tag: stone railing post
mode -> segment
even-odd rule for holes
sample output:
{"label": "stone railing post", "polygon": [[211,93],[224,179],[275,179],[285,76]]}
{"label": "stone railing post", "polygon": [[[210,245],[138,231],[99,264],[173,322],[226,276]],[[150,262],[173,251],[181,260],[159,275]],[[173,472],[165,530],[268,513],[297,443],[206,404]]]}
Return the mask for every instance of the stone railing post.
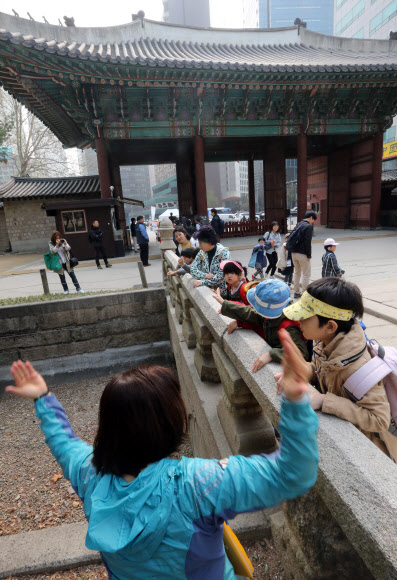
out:
{"label": "stone railing post", "polygon": [[194,356],[194,362],[198,373],[201,380],[216,383],[221,382],[212,352],[212,344],[214,343],[214,339],[210,331],[196,310],[192,309],[191,312],[191,321],[196,337],[196,348]]}
{"label": "stone railing post", "polygon": [[173,240],[173,226],[171,221],[168,217],[161,220],[159,228],[161,239],[160,245],[161,255],[162,272],[163,280],[163,285],[169,289],[170,286],[167,282],[167,264],[164,255],[167,250],[175,250],[176,246]]}
{"label": "stone railing post", "polygon": [[249,455],[255,453],[270,453],[278,449],[272,424],[267,416],[263,412],[261,407],[247,386],[229,358],[215,342],[212,346],[212,352],[224,391],[223,397],[219,401],[217,408],[218,416],[230,446],[233,454]]}

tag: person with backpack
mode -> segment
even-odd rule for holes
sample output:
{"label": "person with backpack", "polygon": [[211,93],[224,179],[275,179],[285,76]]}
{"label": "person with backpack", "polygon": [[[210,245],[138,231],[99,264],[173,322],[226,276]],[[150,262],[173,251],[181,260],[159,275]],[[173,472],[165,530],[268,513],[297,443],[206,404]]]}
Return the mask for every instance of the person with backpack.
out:
{"label": "person with backpack", "polygon": [[265,277],[263,271],[267,264],[266,249],[267,247],[265,238],[262,236],[258,238],[258,244],[254,246],[249,264],[249,267],[256,269],[252,277],[253,282],[258,276],[263,280]]}
{"label": "person with backpack", "polygon": [[305,360],[309,361],[309,355],[306,341],[303,337],[298,323],[289,321],[282,311],[291,301],[289,287],[283,282],[276,279],[269,279],[262,282],[247,292],[247,299],[251,306],[239,305],[226,300],[222,303],[221,314],[233,319],[228,328],[229,334],[238,328],[246,328],[254,330],[261,329],[263,337],[271,349],[258,357],[253,366],[254,373],[271,361],[281,363],[283,356],[283,351],[279,335],[279,329],[285,329],[289,334]]}
{"label": "person with backpack", "polygon": [[281,243],[281,237],[278,232],[279,228],[279,225],[277,221],[273,221],[271,225],[271,229],[264,235],[265,242],[267,246],[266,250],[266,254],[268,261],[268,266],[265,273],[269,278],[273,278],[277,267],[278,255],[277,251]]}
{"label": "person with backpack", "polygon": [[211,288],[215,288],[219,286],[225,287],[223,272],[220,268],[220,263],[226,260],[230,260],[230,253],[228,249],[221,244],[217,242],[217,235],[213,228],[209,225],[205,225],[198,231],[197,238],[200,246],[200,250],[191,266],[191,276],[196,279],[192,285],[196,288],[203,285]]}
{"label": "person with backpack", "polygon": [[210,224],[213,228],[218,236],[217,241],[219,242],[221,237],[224,233],[225,225],[224,221],[220,218],[216,209],[212,207],[211,211],[212,219]]}
{"label": "person with backpack", "polygon": [[312,242],[313,230],[313,224],[317,218],[317,214],[312,209],[305,212],[305,218],[296,225],[289,237],[287,244],[287,248],[291,253],[294,269],[294,298],[299,298],[306,289],[310,282],[311,272]]}
{"label": "person with backpack", "polygon": [[[390,432],[391,416],[390,404],[382,381],[375,382],[372,387],[359,398],[355,397],[346,388],[351,377],[371,360],[367,347],[367,340],[359,321],[364,311],[362,294],[357,286],[340,278],[321,278],[311,284],[298,302],[284,309],[284,315],[291,320],[300,322],[302,332],[305,338],[314,342],[312,363],[301,363],[306,380],[314,385],[319,392],[310,396],[312,408],[338,417],[352,423],[392,459],[397,460],[397,437]],[[276,375],[276,380],[282,387],[282,375]]]}
{"label": "person with backpack", "polygon": [[284,276],[284,281],[291,289],[292,285],[293,273],[294,269],[292,261],[291,252],[287,248],[287,243],[290,235],[288,232],[285,236],[284,242],[279,251],[279,258],[277,263],[277,267],[280,274]]}
{"label": "person with backpack", "polygon": [[218,287],[213,297],[221,304],[222,304],[224,300],[230,300],[235,303],[248,304],[244,287],[247,282],[247,269],[238,261],[228,260],[220,263],[220,268],[223,272],[225,280],[226,287],[222,290]]}
{"label": "person with backpack", "polygon": [[225,551],[223,531],[225,520],[233,519],[237,514],[271,507],[306,493],[316,482],[319,459],[317,441],[318,419],[309,404],[306,385],[295,372],[295,361],[300,359],[288,333],[283,332],[281,338],[285,353],[285,386],[278,429],[282,437],[282,445],[275,455],[230,456],[222,460],[184,457],[177,459],[171,457],[185,437],[189,422],[178,379],[171,369],[155,366],[135,367],[114,376],[105,387],[99,403],[99,422],[93,446],[79,439],[74,433],[63,408],[42,377],[29,362],[15,361],[10,370],[16,384],[5,387],[7,392],[34,402],[35,412],[51,452],[83,504],[88,526],[85,542],[87,548],[99,551],[110,578],[127,579],[160,579],[164,580],[211,579],[236,580],[236,573]]}

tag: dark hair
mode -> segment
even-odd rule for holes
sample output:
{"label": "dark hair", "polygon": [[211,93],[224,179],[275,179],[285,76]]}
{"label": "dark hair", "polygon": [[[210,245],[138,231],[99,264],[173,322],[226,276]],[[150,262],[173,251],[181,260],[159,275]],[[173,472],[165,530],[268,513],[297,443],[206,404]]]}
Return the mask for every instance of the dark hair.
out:
{"label": "dark hair", "polygon": [[144,216],[141,215],[137,217],[136,220],[138,221],[142,219],[143,219]]}
{"label": "dark hair", "polygon": [[177,377],[172,370],[158,366],[139,366],[114,376],[104,389],[100,401],[98,430],[95,438],[92,462],[98,473],[122,476],[127,474],[137,476],[148,464],[161,460],[177,450],[183,440],[187,425],[187,415],[185,406],[180,393],[180,387]]}
{"label": "dark hair", "polygon": [[[353,318],[349,321],[341,321],[335,320],[338,326],[337,334],[340,332],[348,333],[352,327],[356,318],[362,318],[364,313],[363,299],[361,291],[356,284],[334,277],[320,279],[312,283],[308,286],[307,291],[311,296],[325,303],[338,308],[350,310],[354,312]],[[333,319],[328,318],[318,315],[319,324],[322,328],[328,321]]]}
{"label": "dark hair", "polygon": [[278,225],[280,224],[276,221],[272,221],[271,226],[269,230],[269,234],[273,231],[273,227],[276,225]]}
{"label": "dark hair", "polygon": [[131,217],[131,222],[135,221],[136,218],[135,217]]}
{"label": "dark hair", "polygon": [[210,213],[215,213],[217,215],[218,212],[217,212],[216,208],[212,208],[210,211],[212,212]]}
{"label": "dark hair", "polygon": [[200,216],[195,216],[194,219],[194,221],[200,224],[202,220],[201,220]]}
{"label": "dark hair", "polygon": [[194,259],[197,255],[200,250],[199,248],[187,247],[187,248],[181,250],[181,256],[184,257]]}
{"label": "dark hair", "polygon": [[242,270],[237,267],[233,262],[227,262],[224,267],[223,269],[223,273],[226,274],[233,273],[239,275],[242,273],[246,276],[247,276],[247,268],[242,266],[242,265],[239,261],[235,260],[235,262],[241,266]]}
{"label": "dark hair", "polygon": [[266,240],[263,236],[258,238],[258,242],[262,241],[266,241]]}
{"label": "dark hair", "polygon": [[317,213],[313,210],[307,210],[304,217],[305,219],[308,218],[312,217],[315,220],[317,220]]}
{"label": "dark hair", "polygon": [[199,231],[197,235],[197,239],[202,242],[205,242],[215,246],[217,243],[217,235],[214,229],[209,225],[204,225]]}
{"label": "dark hair", "polygon": [[324,246],[324,248],[326,251],[330,250],[328,249],[334,246],[331,245],[326,245],[328,246]]}
{"label": "dark hair", "polygon": [[178,232],[183,233],[187,239],[188,240],[190,240],[190,235],[187,231],[183,226],[176,226],[174,230],[174,235]]}
{"label": "dark hair", "polygon": [[61,238],[62,236],[60,232],[55,230],[51,236],[50,240],[53,245],[55,245],[57,236],[58,237]]}
{"label": "dark hair", "polygon": [[92,225],[96,222],[100,223],[98,222],[100,221],[96,218],[92,220],[91,225]]}

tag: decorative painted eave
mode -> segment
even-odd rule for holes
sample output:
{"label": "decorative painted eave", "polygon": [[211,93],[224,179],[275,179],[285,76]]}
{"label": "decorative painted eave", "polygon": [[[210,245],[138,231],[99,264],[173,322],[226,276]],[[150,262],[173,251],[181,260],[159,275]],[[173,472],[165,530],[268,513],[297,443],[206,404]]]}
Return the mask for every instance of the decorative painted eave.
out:
{"label": "decorative painted eave", "polygon": [[0,200],[5,201],[11,200],[43,198],[72,197],[84,196],[92,194],[100,194],[99,176],[78,176],[59,178],[42,178],[12,177],[10,181],[0,187]]}
{"label": "decorative painted eave", "polygon": [[275,29],[234,30],[184,27],[146,20],[140,20],[116,27],[94,28],[66,28],[32,21],[0,13],[0,40],[6,42],[69,58],[117,64],[185,69],[209,69],[239,71],[280,72],[340,72],[397,70],[397,41],[379,40],[345,39],[330,37],[302,28],[294,27]]}

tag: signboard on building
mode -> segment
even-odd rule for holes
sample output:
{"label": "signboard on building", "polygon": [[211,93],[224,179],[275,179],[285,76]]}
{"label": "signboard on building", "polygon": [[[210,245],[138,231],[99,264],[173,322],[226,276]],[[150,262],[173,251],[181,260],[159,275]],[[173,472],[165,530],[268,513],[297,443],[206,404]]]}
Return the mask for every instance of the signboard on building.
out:
{"label": "signboard on building", "polygon": [[397,141],[391,141],[393,142],[385,143],[383,146],[383,160],[389,159],[397,157]]}

